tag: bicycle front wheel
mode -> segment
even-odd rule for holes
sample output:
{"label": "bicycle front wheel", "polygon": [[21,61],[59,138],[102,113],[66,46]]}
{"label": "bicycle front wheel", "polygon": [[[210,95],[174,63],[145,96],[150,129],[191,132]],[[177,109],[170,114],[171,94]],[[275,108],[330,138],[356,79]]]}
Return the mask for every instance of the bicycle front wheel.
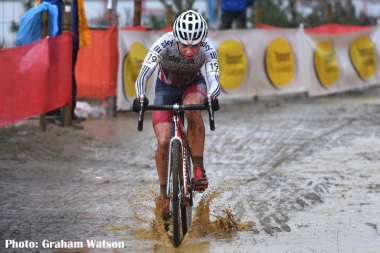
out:
{"label": "bicycle front wheel", "polygon": [[173,244],[176,248],[180,245],[183,235],[181,232],[181,190],[179,173],[181,160],[180,157],[180,149],[181,145],[179,140],[174,140],[172,144],[172,159],[173,157],[171,183],[173,188],[172,191],[172,208],[173,230]]}
{"label": "bicycle front wheel", "polygon": [[187,157],[185,158],[186,166],[186,172],[187,186],[189,191],[189,195],[187,200],[186,200],[184,205],[181,205],[181,209],[182,227],[183,236],[185,236],[191,225],[192,221],[192,217],[193,197],[193,193],[192,195],[193,188],[191,185],[192,177],[192,173],[190,172],[192,169],[192,164],[190,156],[190,150],[189,150],[187,142],[185,142],[183,148],[185,149],[184,151],[186,155],[181,157]]}

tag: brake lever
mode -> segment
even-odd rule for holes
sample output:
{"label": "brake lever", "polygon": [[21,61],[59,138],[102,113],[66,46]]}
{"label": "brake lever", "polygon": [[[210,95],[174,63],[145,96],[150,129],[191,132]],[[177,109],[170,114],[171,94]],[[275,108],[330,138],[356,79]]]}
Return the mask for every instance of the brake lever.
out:
{"label": "brake lever", "polygon": [[214,116],[214,112],[212,106],[212,101],[211,96],[208,96],[208,107],[209,117],[210,127],[211,131],[214,131],[215,129]]}
{"label": "brake lever", "polygon": [[138,131],[142,131],[143,130],[143,126],[144,110],[144,98],[140,98],[140,108],[138,116]]}

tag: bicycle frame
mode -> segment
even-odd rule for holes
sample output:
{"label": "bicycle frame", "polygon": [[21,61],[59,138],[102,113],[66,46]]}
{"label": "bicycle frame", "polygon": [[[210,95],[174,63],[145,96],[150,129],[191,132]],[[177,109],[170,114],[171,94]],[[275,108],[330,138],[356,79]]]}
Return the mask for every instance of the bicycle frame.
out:
{"label": "bicycle frame", "polygon": [[[168,105],[152,105],[145,108],[147,110],[169,110],[173,111],[172,124],[172,134],[168,146],[167,170],[165,195],[169,198],[172,206],[173,236],[173,244],[176,248],[180,245],[181,239],[186,233],[191,224],[192,214],[191,216],[193,202],[192,200],[193,188],[192,184],[193,172],[191,168],[192,158],[191,152],[186,137],[186,131],[183,122],[184,122],[183,111],[186,110],[208,110],[210,123],[210,128],[213,132],[215,128],[213,111],[211,101],[211,97],[208,97],[208,108],[202,104],[178,105],[180,104]],[[144,100],[140,98],[141,107],[140,107],[138,119],[138,130],[142,132],[143,126],[144,105],[143,104]],[[180,227],[182,223],[182,236]],[[182,160],[182,164],[180,164],[180,160]]]}
{"label": "bicycle frame", "polygon": [[[172,122],[172,136],[169,143],[168,152],[167,175],[166,182],[170,182],[171,171],[172,165],[172,152],[170,152],[172,149],[172,145],[174,140],[179,140],[181,145],[182,169],[182,181],[181,185],[183,188],[183,198],[190,198],[190,187],[189,183],[187,176],[189,172],[189,180],[193,177],[191,167],[188,171],[187,165],[189,156],[191,159],[191,153],[187,155],[187,151],[191,152],[186,139],[186,131],[184,127],[183,121],[179,113],[173,115]],[[171,184],[167,183],[166,188],[166,197],[170,196],[170,185]]]}
{"label": "bicycle frame", "polygon": [[[208,107],[199,104],[181,105],[177,104],[171,105],[150,105],[146,107],[146,110],[154,111],[155,110],[169,110],[173,111],[172,124],[172,136],[170,140],[169,145],[168,151],[170,151],[174,140],[177,139],[180,141],[182,148],[183,177],[184,195],[187,199],[190,193],[187,181],[187,173],[186,158],[191,157],[191,154],[187,154],[188,144],[186,138],[186,131],[184,128],[183,121],[180,114],[184,110],[207,110],[209,115],[210,128],[212,131],[215,129],[214,118],[214,114],[211,103],[211,97],[208,97]],[[138,130],[141,131],[143,130],[143,118],[144,114],[143,105],[144,100],[140,98],[141,106],[138,117]],[[171,171],[171,152],[168,152],[167,182],[169,182]],[[167,184],[166,189],[166,196],[168,197],[170,194],[170,186],[171,185]],[[192,171],[190,168],[189,172],[192,177]]]}

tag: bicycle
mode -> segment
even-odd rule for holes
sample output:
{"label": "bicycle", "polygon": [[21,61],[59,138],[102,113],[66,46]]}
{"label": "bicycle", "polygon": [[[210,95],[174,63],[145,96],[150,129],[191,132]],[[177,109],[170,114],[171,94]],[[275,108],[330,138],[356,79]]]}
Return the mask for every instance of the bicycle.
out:
{"label": "bicycle", "polygon": [[[145,109],[150,111],[159,110],[173,110],[172,125],[172,135],[168,147],[168,154],[166,188],[165,197],[168,197],[170,201],[171,211],[171,217],[173,229],[173,236],[172,241],[174,246],[178,247],[189,229],[192,222],[192,211],[194,191],[194,177],[192,167],[192,158],[191,151],[186,138],[186,131],[184,121],[184,110],[208,110],[210,126],[211,131],[215,130],[214,115],[210,96],[208,99],[208,107],[202,104],[198,104],[184,105],[180,104],[168,105],[148,105]],[[143,131],[143,118],[144,114],[143,105],[143,100],[141,100],[141,105],[138,116],[138,131]]]}

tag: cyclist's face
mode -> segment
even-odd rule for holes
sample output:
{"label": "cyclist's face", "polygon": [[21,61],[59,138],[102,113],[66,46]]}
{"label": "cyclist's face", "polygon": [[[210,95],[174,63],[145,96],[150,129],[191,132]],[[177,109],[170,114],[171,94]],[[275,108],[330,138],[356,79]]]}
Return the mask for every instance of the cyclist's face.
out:
{"label": "cyclist's face", "polygon": [[201,43],[199,43],[195,45],[186,45],[180,42],[179,43],[179,49],[182,55],[188,60],[189,60],[195,57],[200,49]]}

